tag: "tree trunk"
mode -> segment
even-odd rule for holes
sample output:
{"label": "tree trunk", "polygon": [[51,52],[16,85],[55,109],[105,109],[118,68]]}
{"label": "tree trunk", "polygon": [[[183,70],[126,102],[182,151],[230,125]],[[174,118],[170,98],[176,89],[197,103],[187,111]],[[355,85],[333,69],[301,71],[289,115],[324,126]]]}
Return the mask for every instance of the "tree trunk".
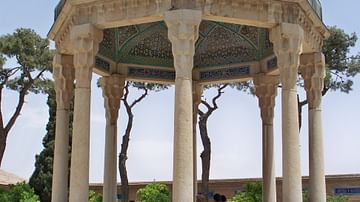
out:
{"label": "tree trunk", "polygon": [[143,100],[147,95],[148,91],[146,88],[141,88],[145,91],[144,92],[140,97],[135,100],[129,106],[128,99],[127,101],[129,92],[128,88],[129,86],[129,82],[127,82],[124,88],[125,92],[124,96],[122,100],[126,109],[126,110],[128,117],[128,121],[124,136],[123,137],[121,147],[121,151],[119,155],[119,169],[121,181],[121,188],[123,197],[122,200],[124,202],[128,202],[129,200],[129,189],[127,171],[126,166],[127,156],[127,152],[129,144],[132,126],[133,126],[133,122],[134,116],[132,112],[132,108],[137,104]]}
{"label": "tree trunk", "polygon": [[202,192],[205,196],[205,202],[208,202],[209,184],[210,163],[211,157],[211,143],[210,139],[208,135],[207,126],[207,122],[209,114],[204,114],[199,117],[199,125],[202,142],[204,149],[201,154],[202,166],[202,183],[201,188],[202,186]]}
{"label": "tree trunk", "polygon": [[128,121],[126,130],[122,140],[121,151],[119,155],[119,169],[121,181],[122,196],[122,201],[124,202],[128,202],[129,200],[129,189],[127,171],[126,167],[127,153],[130,137],[132,127],[133,123],[133,115],[131,111],[131,109],[126,103],[125,105],[127,109],[128,117]]}
{"label": "tree trunk", "polygon": [[126,163],[127,157],[120,154],[119,157],[119,169],[121,181],[122,199],[123,202],[127,202],[129,199],[129,187],[128,182],[127,171],[125,163]]}
{"label": "tree trunk", "polygon": [[1,165],[3,158],[6,146],[6,142],[7,136],[5,129],[0,129],[0,168],[1,166]]}
{"label": "tree trunk", "polygon": [[302,105],[302,103],[300,101],[299,95],[297,95],[298,109],[298,116],[299,128],[299,132],[300,132],[302,125],[302,107],[305,105]]}

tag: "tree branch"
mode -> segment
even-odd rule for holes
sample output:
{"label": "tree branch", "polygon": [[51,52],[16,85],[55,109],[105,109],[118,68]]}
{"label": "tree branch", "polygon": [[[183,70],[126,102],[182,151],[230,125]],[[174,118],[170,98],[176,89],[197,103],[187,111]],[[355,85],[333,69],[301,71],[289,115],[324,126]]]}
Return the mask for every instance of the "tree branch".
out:
{"label": "tree branch", "polygon": [[[4,127],[3,118],[2,109],[2,105],[0,104],[0,129],[3,129]],[[0,86],[0,102],[1,104],[2,102],[2,94],[3,86]]]}
{"label": "tree branch", "polygon": [[212,109],[212,108],[205,100],[201,100],[201,104],[205,105],[208,110]]}
{"label": "tree branch", "polygon": [[138,99],[134,100],[132,104],[129,106],[132,108],[141,101],[148,95],[148,89],[144,87],[145,88],[141,88],[144,92],[143,93]]}
{"label": "tree branch", "polygon": [[213,106],[213,110],[217,109],[218,107],[217,103],[216,102],[221,96],[224,92],[222,90],[226,88],[228,85],[229,84],[225,84],[221,86],[220,86],[217,91],[218,91],[218,93],[212,100]]}
{"label": "tree branch", "polygon": [[324,87],[322,91],[322,96],[325,96],[327,92],[328,92],[330,88],[325,86]]}
{"label": "tree branch", "polygon": [[306,99],[304,100],[300,102],[299,101],[299,106],[302,106],[300,107],[307,105],[308,104],[308,100]]}
{"label": "tree branch", "polygon": [[16,119],[19,117],[20,113],[25,101],[25,97],[27,92],[31,86],[33,84],[30,82],[25,84],[23,89],[19,92],[19,98],[17,106],[15,111],[11,117],[9,121],[6,125],[5,130],[5,131],[6,136],[15,123]]}
{"label": "tree branch", "polygon": [[40,70],[40,72],[35,76],[33,80],[36,80],[40,78],[46,70],[48,68],[42,68],[44,69]]}
{"label": "tree branch", "polygon": [[127,98],[129,93],[128,86],[129,88],[129,82],[126,82],[126,85],[124,87],[125,92],[123,97],[122,100],[127,102]]}
{"label": "tree branch", "polygon": [[199,109],[198,108],[198,112],[199,116],[203,116],[204,114],[204,112]]}

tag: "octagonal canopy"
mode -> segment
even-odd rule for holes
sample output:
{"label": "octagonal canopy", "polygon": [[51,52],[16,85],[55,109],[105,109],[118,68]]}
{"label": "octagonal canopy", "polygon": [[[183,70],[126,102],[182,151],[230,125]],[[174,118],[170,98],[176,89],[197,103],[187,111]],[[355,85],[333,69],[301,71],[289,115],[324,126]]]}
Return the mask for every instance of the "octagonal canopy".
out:
{"label": "octagonal canopy", "polygon": [[63,54],[73,55],[69,35],[69,31],[74,25],[91,24],[103,31],[104,36],[95,59],[96,64],[94,71],[104,76],[116,73],[125,75],[127,79],[143,81],[168,82],[173,83],[175,78],[174,62],[172,52],[172,46],[168,38],[168,30],[164,20],[164,13],[170,10],[184,9],[199,10],[202,14],[202,21],[199,28],[199,37],[195,46],[193,79],[202,83],[236,82],[251,78],[258,74],[266,73],[275,75],[279,73],[277,67],[277,60],[273,52],[269,37],[269,30],[282,23],[297,24],[304,32],[303,52],[311,53],[319,50],[323,40],[328,34],[325,26],[322,21],[321,12],[321,5],[319,0],[308,0],[298,1],[282,0],[275,3],[260,0],[246,1],[235,0],[231,5],[225,1],[179,0],[154,0],[134,1],[130,0],[118,1],[111,0],[107,1],[93,0],[79,1],[75,0],[71,1],[61,0],[55,10],[55,22],[49,34],[49,38],[53,39]]}

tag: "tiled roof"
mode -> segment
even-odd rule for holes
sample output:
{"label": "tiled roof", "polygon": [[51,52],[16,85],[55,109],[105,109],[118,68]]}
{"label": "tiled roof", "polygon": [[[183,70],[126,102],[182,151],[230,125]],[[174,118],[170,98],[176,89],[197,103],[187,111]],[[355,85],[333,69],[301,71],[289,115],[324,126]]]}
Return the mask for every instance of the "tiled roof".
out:
{"label": "tiled roof", "polygon": [[15,184],[20,182],[24,182],[26,180],[22,178],[21,177],[17,176],[16,175],[5,171],[1,169],[0,170],[0,185],[6,185]]}

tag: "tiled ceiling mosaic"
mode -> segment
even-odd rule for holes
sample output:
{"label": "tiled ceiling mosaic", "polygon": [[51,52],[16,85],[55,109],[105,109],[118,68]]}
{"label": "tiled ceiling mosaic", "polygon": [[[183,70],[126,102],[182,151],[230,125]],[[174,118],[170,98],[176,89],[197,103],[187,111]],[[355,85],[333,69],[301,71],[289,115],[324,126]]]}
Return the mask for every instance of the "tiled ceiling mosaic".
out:
{"label": "tiled ceiling mosaic", "polygon": [[[203,21],[200,26],[199,31],[199,38],[196,44],[196,52],[194,58],[194,64],[195,68],[215,67],[259,60],[271,54],[272,54],[272,47],[269,39],[269,35],[267,29],[232,24],[209,21]],[[173,58],[171,48],[171,44],[167,36],[167,28],[164,22],[156,22],[154,23],[142,24],[104,30],[104,38],[100,46],[99,54],[108,58],[118,63],[144,65],[164,67],[173,67]]]}

